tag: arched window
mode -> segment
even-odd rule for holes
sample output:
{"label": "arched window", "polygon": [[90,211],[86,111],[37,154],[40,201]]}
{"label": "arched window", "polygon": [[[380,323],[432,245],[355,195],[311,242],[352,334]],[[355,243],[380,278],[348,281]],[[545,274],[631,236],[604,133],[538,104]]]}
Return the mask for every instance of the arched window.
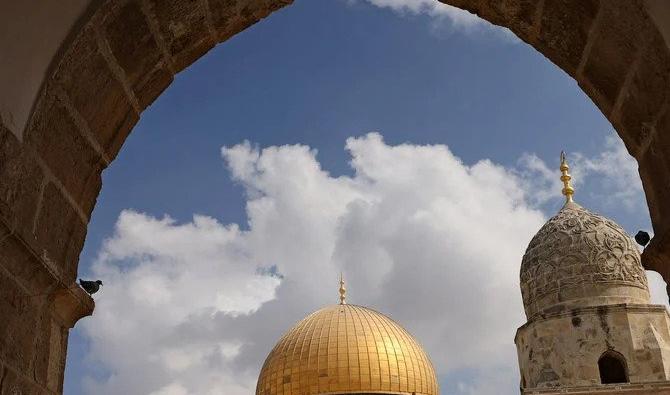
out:
{"label": "arched window", "polygon": [[610,350],[603,353],[598,362],[601,382],[602,384],[621,383],[628,383],[628,377],[624,355],[614,351]]}

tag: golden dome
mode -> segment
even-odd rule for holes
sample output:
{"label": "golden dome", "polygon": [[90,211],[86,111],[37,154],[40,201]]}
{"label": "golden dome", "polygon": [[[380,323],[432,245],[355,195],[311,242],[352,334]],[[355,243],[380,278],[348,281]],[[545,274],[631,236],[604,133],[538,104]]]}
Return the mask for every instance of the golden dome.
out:
{"label": "golden dome", "polygon": [[395,394],[438,395],[438,386],[432,364],[419,344],[409,333],[385,315],[364,307],[347,304],[341,304],[323,308],[311,314],[298,323],[283,336],[268,356],[261,370],[256,389],[256,395],[301,395],[366,393]]}

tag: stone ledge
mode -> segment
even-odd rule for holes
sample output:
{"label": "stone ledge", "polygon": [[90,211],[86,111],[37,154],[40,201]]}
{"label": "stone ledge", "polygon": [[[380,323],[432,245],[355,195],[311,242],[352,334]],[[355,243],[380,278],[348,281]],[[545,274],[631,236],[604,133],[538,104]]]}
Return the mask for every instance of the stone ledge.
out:
{"label": "stone ledge", "polygon": [[547,388],[535,388],[522,390],[522,395],[531,395],[570,394],[617,394],[621,393],[638,394],[670,394],[670,381],[662,381],[658,382],[636,383],[609,384],[604,385],[577,387]]}
{"label": "stone ledge", "polygon": [[63,326],[68,328],[72,328],[78,320],[84,317],[92,315],[95,305],[93,299],[82,289],[76,283],[68,288],[60,288],[54,291],[53,308],[54,316],[58,318]]}
{"label": "stone ledge", "polygon": [[670,316],[667,309],[664,305],[642,304],[629,304],[626,303],[622,304],[603,305],[583,307],[563,311],[554,313],[538,314],[532,317],[525,323],[517,329],[517,337],[519,332],[523,330],[532,324],[543,321],[569,316],[589,314],[600,314],[613,312],[626,311],[633,313],[649,313],[651,312],[664,313]]}

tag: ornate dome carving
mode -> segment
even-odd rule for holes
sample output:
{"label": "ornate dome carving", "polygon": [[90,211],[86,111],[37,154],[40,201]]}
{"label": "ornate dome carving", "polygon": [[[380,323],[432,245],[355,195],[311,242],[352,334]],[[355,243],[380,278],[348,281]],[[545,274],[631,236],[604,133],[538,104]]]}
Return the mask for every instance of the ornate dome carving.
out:
{"label": "ornate dome carving", "polygon": [[558,214],[549,220],[532,239],[523,257],[520,275],[522,294],[527,317],[529,318],[542,311],[597,305],[625,303],[650,303],[646,276],[641,263],[639,252],[633,241],[619,225],[604,217],[590,212],[572,201],[568,201]]}
{"label": "ornate dome carving", "polygon": [[432,364],[421,347],[411,335],[396,323],[382,314],[364,307],[346,304],[341,304],[324,308],[313,313],[298,323],[283,336],[268,356],[261,370],[256,389],[256,395],[313,395],[330,393],[345,394],[361,393],[438,395],[438,386]]}

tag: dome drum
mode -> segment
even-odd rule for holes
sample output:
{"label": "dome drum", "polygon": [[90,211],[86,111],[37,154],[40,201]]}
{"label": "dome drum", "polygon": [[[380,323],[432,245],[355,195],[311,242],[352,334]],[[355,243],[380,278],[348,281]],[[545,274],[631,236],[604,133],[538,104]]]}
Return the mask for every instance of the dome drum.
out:
{"label": "dome drum", "polygon": [[535,297],[529,305],[525,306],[527,316],[532,317],[537,314],[550,314],[585,307],[593,306],[627,304],[649,304],[649,293],[647,289],[635,286],[628,283],[622,283],[618,284],[610,282],[600,284],[596,283],[583,283],[574,285],[568,284],[553,290],[540,296]]}

